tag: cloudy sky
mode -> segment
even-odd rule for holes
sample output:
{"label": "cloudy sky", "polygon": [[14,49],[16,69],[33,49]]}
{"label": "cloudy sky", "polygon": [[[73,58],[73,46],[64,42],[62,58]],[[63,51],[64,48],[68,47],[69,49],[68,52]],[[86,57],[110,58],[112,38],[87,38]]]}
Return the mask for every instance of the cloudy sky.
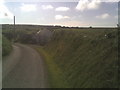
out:
{"label": "cloudy sky", "polygon": [[118,2],[114,0],[108,0],[108,2],[101,2],[101,0],[78,0],[75,2],[68,2],[68,0],[65,2],[41,2],[34,0],[29,1],[31,2],[25,2],[25,0],[18,1],[16,0],[16,3],[15,1],[5,0],[0,0],[0,24],[12,24],[13,22],[13,17],[15,14],[16,18],[16,23],[19,24],[29,24],[48,25],[53,25],[72,26],[94,26],[115,27],[118,22]]}

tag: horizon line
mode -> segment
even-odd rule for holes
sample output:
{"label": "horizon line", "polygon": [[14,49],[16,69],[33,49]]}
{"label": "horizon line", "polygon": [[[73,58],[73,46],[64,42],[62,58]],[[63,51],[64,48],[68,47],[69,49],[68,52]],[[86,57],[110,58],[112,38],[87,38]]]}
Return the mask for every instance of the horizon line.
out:
{"label": "horizon line", "polygon": [[[70,26],[58,25],[44,25],[40,24],[42,25],[38,24],[14,24],[17,25],[26,25],[30,26],[28,25],[39,26],[48,26],[61,27],[74,27],[78,28],[76,27],[81,28],[91,28],[89,27],[94,28],[117,28],[117,26]],[[0,24],[1,25],[15,25],[13,24]]]}

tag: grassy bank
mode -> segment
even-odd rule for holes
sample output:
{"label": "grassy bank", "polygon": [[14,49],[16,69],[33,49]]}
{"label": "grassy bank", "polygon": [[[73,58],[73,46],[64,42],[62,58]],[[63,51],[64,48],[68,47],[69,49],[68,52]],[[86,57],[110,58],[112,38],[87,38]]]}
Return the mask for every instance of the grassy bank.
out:
{"label": "grassy bank", "polygon": [[12,44],[11,43],[6,37],[2,36],[2,56],[5,56],[9,54],[12,50]]}
{"label": "grassy bank", "polygon": [[31,46],[33,47],[41,54],[39,55],[43,55],[42,56],[45,61],[46,67],[47,65],[48,73],[48,77],[49,81],[48,79],[50,86],[50,87],[55,88],[69,88],[70,87],[66,81],[66,79],[64,75],[61,70],[61,68],[57,66],[57,64],[53,61],[53,57],[51,56],[50,55],[50,54],[45,51],[42,47],[38,46],[37,47],[35,46]]}
{"label": "grassy bank", "polygon": [[116,38],[117,38],[116,34],[116,30],[114,29],[109,30],[103,29],[99,30],[95,29],[88,30],[90,29],[84,30],[85,29],[78,30],[74,30],[70,29],[72,30],[58,30],[54,31],[53,38],[52,36],[51,42],[50,42],[45,46],[41,47],[37,47],[37,50],[41,53],[42,53],[45,58],[46,62],[47,63],[50,75],[49,74],[50,82],[52,87],[68,87],[79,88],[77,87],[84,88],[104,88],[102,87],[109,88],[118,87],[117,77],[117,43]]}

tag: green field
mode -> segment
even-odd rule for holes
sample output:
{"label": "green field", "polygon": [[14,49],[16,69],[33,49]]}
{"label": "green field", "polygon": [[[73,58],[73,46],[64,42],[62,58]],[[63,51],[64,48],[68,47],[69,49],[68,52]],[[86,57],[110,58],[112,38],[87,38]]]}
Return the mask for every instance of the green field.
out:
{"label": "green field", "polygon": [[[34,26],[31,30],[29,26],[25,28],[25,26],[19,30],[16,26],[16,42],[18,42],[35,45],[34,46],[34,47],[43,57],[45,61],[48,68],[49,79],[50,85],[53,88],[114,88],[118,87],[118,68],[117,51],[118,47],[117,34],[117,29],[115,28],[72,28],[50,27],[52,28]],[[12,33],[8,35],[8,30],[6,33],[4,30],[3,34],[7,37],[11,35],[12,35]],[[36,34],[39,30],[43,30],[40,34]],[[51,32],[47,32],[49,31],[43,32],[47,29]],[[49,37],[46,36],[50,35],[49,36]]]}

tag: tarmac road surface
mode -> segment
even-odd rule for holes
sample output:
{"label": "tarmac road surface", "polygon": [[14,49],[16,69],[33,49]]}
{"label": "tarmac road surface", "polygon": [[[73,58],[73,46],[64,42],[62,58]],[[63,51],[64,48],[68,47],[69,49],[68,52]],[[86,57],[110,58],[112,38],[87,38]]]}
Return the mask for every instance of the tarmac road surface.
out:
{"label": "tarmac road surface", "polygon": [[4,58],[3,59],[2,66],[3,64],[2,68],[3,72],[2,70],[3,75],[2,86],[4,88],[46,88],[48,87],[47,80],[46,70],[45,69],[44,62],[40,56],[35,50],[30,47],[26,45],[20,44],[14,44],[13,46],[13,50],[10,55]]}

